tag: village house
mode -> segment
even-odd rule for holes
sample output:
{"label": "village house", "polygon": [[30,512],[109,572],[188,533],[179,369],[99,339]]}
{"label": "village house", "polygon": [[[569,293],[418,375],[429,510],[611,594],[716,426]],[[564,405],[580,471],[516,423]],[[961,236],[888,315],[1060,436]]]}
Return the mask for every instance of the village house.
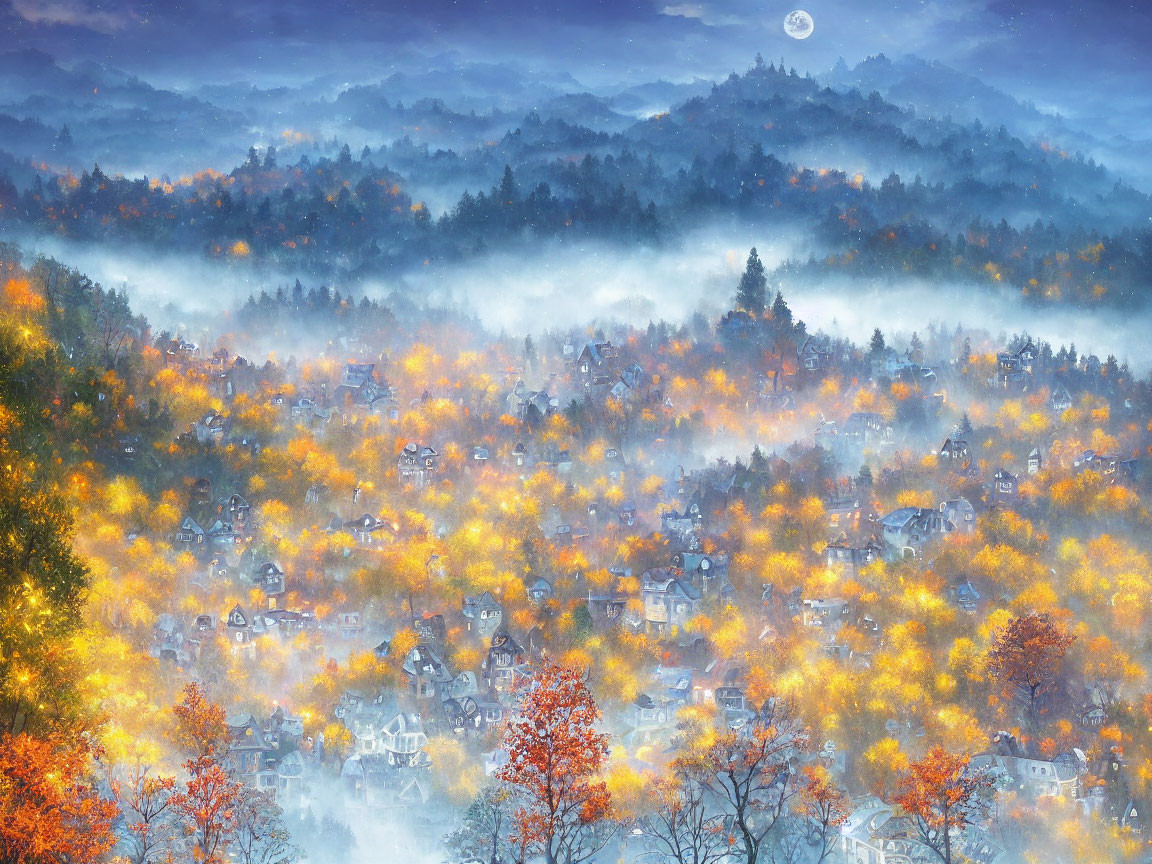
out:
{"label": "village house", "polygon": [[488,653],[481,665],[481,677],[490,689],[498,693],[506,693],[514,690],[519,677],[527,675],[523,668],[528,658],[523,648],[504,630],[492,636],[491,643]]}
{"label": "village house", "polygon": [[631,575],[631,570],[616,574],[615,584],[605,588],[589,587],[587,604],[587,608],[592,624],[597,627],[616,626],[622,622],[629,597],[619,586],[619,577]]}
{"label": "village house", "polygon": [[195,343],[181,338],[170,339],[165,349],[165,365],[176,365],[185,366],[200,356],[200,349]]}
{"label": "village house", "polygon": [[972,460],[968,442],[958,438],[947,438],[939,450],[938,455],[941,464],[963,466]]}
{"label": "village house", "polygon": [[1037,354],[1037,350],[1030,340],[1023,347],[1016,351],[1005,351],[997,353],[997,374],[991,383],[1011,392],[1025,392],[1032,386],[1033,370]]}
{"label": "village house", "polygon": [[842,598],[834,597],[832,598],[811,598],[803,600],[801,606],[801,624],[806,627],[819,629],[831,639],[839,628],[850,621],[853,611],[852,603]]}
{"label": "village house", "polygon": [[1050,406],[1052,411],[1058,414],[1062,414],[1073,406],[1073,401],[1070,393],[1067,387],[1061,383],[1057,383],[1053,386],[1050,398]]}
{"label": "village house", "polygon": [[241,495],[234,493],[217,501],[217,514],[221,519],[232,523],[235,529],[239,531],[244,531],[252,527],[251,506]]}
{"label": "village house", "polygon": [[401,483],[413,483],[418,487],[425,485],[435,472],[439,458],[439,454],[434,448],[416,443],[408,443],[401,452],[397,460],[397,472]]}
{"label": "village house", "polygon": [[1011,789],[1031,799],[1049,796],[1073,800],[1080,796],[1081,788],[1081,776],[1087,769],[1087,763],[1080,764],[1077,758],[1061,759],[1052,761],[1025,757],[1016,737],[1010,733],[1001,731],[995,735],[989,752],[974,756],[971,763],[974,768],[989,770],[1000,789]]}
{"label": "village house", "polygon": [[1041,452],[1039,448],[1033,448],[1030,452],[1027,458],[1027,473],[1031,476],[1041,472],[1043,465],[1043,461]]}
{"label": "village house", "polygon": [[576,379],[586,387],[607,384],[612,380],[611,362],[616,356],[616,351],[611,342],[596,343],[590,341],[585,344],[576,358],[575,365]]}
{"label": "village house", "polygon": [[226,554],[234,550],[240,538],[232,523],[217,519],[207,533],[210,552]]}
{"label": "village house", "polygon": [[830,341],[827,336],[817,334],[807,335],[804,341],[797,350],[798,363],[801,368],[809,372],[815,372],[827,369],[831,366],[833,355]]}
{"label": "village house", "polygon": [[925,545],[954,530],[954,525],[939,510],[927,508],[905,507],[896,510],[884,517],[880,521],[884,542],[895,557],[917,557]]}
{"label": "village house", "polygon": [[197,441],[202,444],[221,444],[225,439],[227,433],[231,426],[231,419],[218,412],[210,411],[193,424],[193,432]]}
{"label": "village house", "polygon": [[842,438],[862,444],[867,444],[891,438],[892,430],[885,422],[883,416],[876,412],[853,412],[844,422],[841,431]]}
{"label": "village house", "polygon": [[[939,860],[937,854],[923,843],[913,819],[872,795],[860,801],[848,818],[840,827],[840,851],[843,861],[853,864],[918,864]],[[953,860],[963,860],[979,864],[1007,864],[1012,859],[1005,851],[990,840],[985,832],[977,826],[968,826],[953,842]]]}
{"label": "village house", "polygon": [[527,594],[529,601],[535,605],[542,605],[552,598],[553,594],[553,584],[543,577],[538,577],[527,589]]}
{"label": "village house", "polygon": [[339,519],[334,519],[327,529],[330,533],[344,531],[352,535],[358,544],[368,547],[376,545],[384,541],[387,535],[386,530],[390,527],[383,521],[369,513],[365,513],[357,519],[342,523]]}
{"label": "village house", "polygon": [[290,638],[305,630],[314,630],[317,624],[314,614],[310,611],[301,611],[272,608],[268,610],[255,612],[252,617],[252,630],[254,635],[276,634],[283,638]]}
{"label": "village house", "polygon": [[467,596],[463,599],[462,610],[468,630],[484,640],[490,639],[500,628],[503,621],[504,613],[502,605],[496,601],[490,592],[486,591],[477,597]]}
{"label": "village house", "polygon": [[828,544],[825,548],[825,554],[826,566],[831,570],[842,573],[845,578],[855,579],[864,568],[883,557],[884,546],[872,538],[860,546],[851,545],[846,539],[839,539]]}
{"label": "village house", "polygon": [[647,380],[642,367],[636,363],[631,363],[621,372],[619,378],[612,387],[609,393],[610,397],[618,401],[643,398],[642,390]]}
{"label": "village house", "polygon": [[228,760],[233,771],[244,782],[256,790],[274,793],[276,788],[276,769],[278,741],[270,738],[257,720],[250,714],[239,714],[225,718],[230,740],[228,750]]}
{"label": "village house", "polygon": [[671,560],[672,567],[679,570],[682,578],[688,581],[703,597],[718,596],[726,600],[732,596],[733,587],[729,579],[729,560],[727,555],[723,553],[707,554],[703,552],[690,550],[675,553]]}
{"label": "village house", "polygon": [[409,653],[402,665],[402,671],[407,678],[409,690],[416,699],[423,700],[440,696],[446,686],[453,680],[445,665],[428,645],[418,644]]}
{"label": "village house", "polygon": [[967,614],[975,614],[978,610],[981,599],[979,592],[966,577],[951,584],[948,590],[948,601]]}
{"label": "village house", "polygon": [[192,516],[185,516],[173,537],[173,542],[177,549],[203,555],[207,547],[207,533]]}
{"label": "village house", "polygon": [[364,630],[360,611],[346,611],[338,614],[337,617],[336,626],[341,639],[351,639],[359,637]]}
{"label": "village house", "polygon": [[642,596],[644,608],[644,625],[646,633],[664,638],[685,627],[699,610],[702,596],[700,590],[680,576],[680,571],[672,568],[653,568],[644,573],[642,579]]}
{"label": "village house", "polygon": [[254,647],[252,620],[238,603],[227,615],[225,625],[227,637],[232,644],[234,650],[241,649],[249,649]]}
{"label": "village house", "polygon": [[425,811],[431,792],[428,776],[430,765],[427,755],[421,751],[414,757],[413,764],[404,766],[394,764],[388,754],[356,754],[347,759],[341,769],[341,780],[348,798],[360,806],[375,810],[382,810],[397,814],[397,818],[416,818]]}
{"label": "village house", "polygon": [[994,504],[1011,505],[1017,502],[1019,494],[1017,476],[1003,468],[999,468],[993,475],[990,500]]}
{"label": "village house", "polygon": [[276,766],[276,801],[288,814],[304,810],[308,804],[308,790],[305,774],[305,766],[299,750],[292,750],[283,757]]}
{"label": "village house", "polygon": [[253,576],[252,581],[258,587],[269,597],[279,596],[285,592],[286,575],[277,562],[268,561],[260,565]]}
{"label": "village house", "polygon": [[939,509],[946,522],[951,524],[953,530],[963,534],[970,534],[975,532],[977,525],[976,513],[972,504],[966,498],[956,498],[941,502]]}
{"label": "village house", "polygon": [[559,399],[551,395],[545,390],[528,391],[521,379],[509,396],[508,413],[518,420],[531,426],[537,426],[559,410]]}
{"label": "village house", "polygon": [[333,394],[338,404],[349,400],[352,404],[371,405],[380,397],[380,390],[375,371],[375,364],[367,363],[347,362],[344,367],[339,384]]}
{"label": "village house", "polygon": [[484,717],[477,701],[473,696],[465,696],[461,698],[451,697],[441,702],[441,708],[444,715],[444,722],[448,730],[454,734],[460,735],[466,732],[478,732],[484,728]]}
{"label": "village house", "polygon": [[828,517],[828,527],[834,531],[848,532],[854,534],[858,532],[863,528],[867,529],[871,522],[876,518],[876,514],[872,506],[865,497],[859,494],[845,494],[834,496],[825,500],[824,504],[826,513]]}

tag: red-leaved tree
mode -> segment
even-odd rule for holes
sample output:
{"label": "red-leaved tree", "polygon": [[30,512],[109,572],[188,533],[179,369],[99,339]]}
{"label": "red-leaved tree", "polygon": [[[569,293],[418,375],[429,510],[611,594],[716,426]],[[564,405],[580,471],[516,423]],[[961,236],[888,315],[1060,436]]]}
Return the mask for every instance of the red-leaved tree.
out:
{"label": "red-leaved tree", "polygon": [[223,709],[208,699],[202,688],[193,682],[185,687],[182,701],[173,707],[177,722],[173,737],[189,755],[183,766],[187,776],[183,789],[173,796],[173,805],[182,822],[195,864],[219,864],[225,860],[235,808],[242,802],[243,786],[234,779],[221,760],[227,751],[228,733]]}
{"label": "red-leaved tree", "polygon": [[92,781],[93,759],[100,754],[84,736],[65,742],[53,737],[43,738],[22,734],[0,736],[0,859],[8,864],[90,864],[102,858],[115,844],[113,828],[117,813],[116,804],[100,796]]}
{"label": "red-leaved tree", "polygon": [[973,823],[981,811],[993,782],[987,772],[971,768],[969,756],[953,754],[938,745],[931,748],[922,759],[911,764],[902,777],[895,800],[915,822],[923,843],[935,852],[944,864],[953,864],[953,833]]}
{"label": "red-leaved tree", "polygon": [[996,634],[988,655],[988,666],[991,674],[1010,686],[1019,688],[1026,695],[1030,719],[1037,724],[1037,700],[1054,686],[1066,653],[1075,638],[1047,614],[1030,613],[1014,618]]}
{"label": "red-leaved tree", "polygon": [[509,759],[497,776],[520,792],[521,802],[514,814],[513,843],[543,857],[548,864],[579,864],[595,856],[611,837],[609,823],[610,797],[605,783],[597,779],[606,760],[608,736],[595,730],[601,714],[581,675],[574,670],[545,663],[527,686],[517,717],[506,727],[503,744]]}

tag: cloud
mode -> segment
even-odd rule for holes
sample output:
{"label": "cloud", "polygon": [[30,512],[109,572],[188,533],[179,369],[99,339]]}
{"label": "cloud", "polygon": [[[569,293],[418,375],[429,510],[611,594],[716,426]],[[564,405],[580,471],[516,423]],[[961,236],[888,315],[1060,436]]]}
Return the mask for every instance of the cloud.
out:
{"label": "cloud", "polygon": [[690,18],[703,19],[706,14],[706,10],[701,4],[693,3],[678,3],[680,4],[666,6],[662,8],[660,14],[664,15]]}
{"label": "cloud", "polygon": [[28,23],[34,24],[57,25],[81,28],[110,35],[125,28],[131,21],[130,15],[122,10],[114,12],[99,8],[91,8],[81,0],[11,0],[13,10]]}

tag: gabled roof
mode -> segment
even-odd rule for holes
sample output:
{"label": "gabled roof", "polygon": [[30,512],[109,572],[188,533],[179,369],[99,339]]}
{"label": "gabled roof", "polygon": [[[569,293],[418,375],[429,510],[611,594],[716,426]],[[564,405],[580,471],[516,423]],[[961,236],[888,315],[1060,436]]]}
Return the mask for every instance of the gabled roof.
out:
{"label": "gabled roof", "polygon": [[880,519],[880,524],[885,527],[895,529],[903,528],[919,515],[920,508],[912,507],[903,507],[895,510]]}
{"label": "gabled roof", "polygon": [[186,516],[181,522],[180,531],[190,531],[194,533],[202,534],[206,533],[202,527],[195,519],[190,516]]}
{"label": "gabled roof", "polygon": [[227,626],[234,627],[249,627],[251,624],[251,619],[243,609],[240,604],[236,604],[229,613],[227,619]]}
{"label": "gabled roof", "polygon": [[692,584],[680,578],[680,571],[673,568],[653,568],[643,573],[642,586],[643,591],[675,596],[681,596],[691,600],[698,600],[702,596],[699,590]]}

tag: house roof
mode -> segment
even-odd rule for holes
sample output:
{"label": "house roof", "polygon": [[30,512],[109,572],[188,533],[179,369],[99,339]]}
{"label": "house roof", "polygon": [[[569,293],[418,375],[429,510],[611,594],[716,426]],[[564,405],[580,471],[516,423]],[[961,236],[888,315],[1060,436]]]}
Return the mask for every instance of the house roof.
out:
{"label": "house roof", "polygon": [[903,507],[895,510],[880,519],[880,524],[885,527],[895,529],[900,529],[905,527],[918,516],[921,508],[911,507]]}
{"label": "house roof", "polygon": [[697,600],[701,598],[701,593],[694,585],[680,578],[680,571],[674,568],[653,568],[643,573],[642,590],[646,592],[653,592],[667,595],[682,596],[691,600]]}

